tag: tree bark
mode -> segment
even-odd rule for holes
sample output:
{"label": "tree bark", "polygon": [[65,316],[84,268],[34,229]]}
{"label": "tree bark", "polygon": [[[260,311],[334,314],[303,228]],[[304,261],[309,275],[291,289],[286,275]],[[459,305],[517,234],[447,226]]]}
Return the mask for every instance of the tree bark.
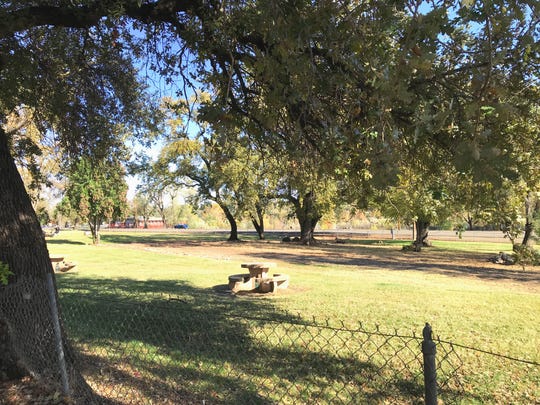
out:
{"label": "tree bark", "polygon": [[99,235],[100,227],[100,223],[97,219],[93,218],[89,223],[90,230],[92,236],[93,244],[96,245],[100,243],[100,233]]}
{"label": "tree bark", "polygon": [[228,241],[239,241],[238,234],[238,230],[237,223],[233,215],[227,206],[223,203],[219,201],[216,201],[223,211],[229,223],[230,227],[230,235],[228,239]]}
{"label": "tree bark", "polygon": [[[0,317],[2,340],[7,351],[0,355],[2,361],[8,357],[18,365],[38,378],[45,378],[51,383],[61,388],[62,376],[54,331],[54,319],[52,310],[55,300],[49,299],[47,284],[48,277],[54,276],[44,236],[28,195],[9,150],[8,137],[0,125],[0,261],[8,266],[12,273],[6,286],[0,285]],[[90,403],[94,401],[91,390],[78,371],[71,348],[68,343],[61,323],[60,343],[66,356],[69,392],[80,401]],[[57,299],[56,286],[53,281],[53,294]]]}
{"label": "tree bark", "polygon": [[313,192],[308,192],[303,196],[302,200],[290,196],[289,199],[293,204],[295,208],[295,214],[300,226],[301,233],[300,236],[300,242],[306,245],[310,245],[315,242],[314,233],[316,226],[321,217],[316,207],[316,198]]}
{"label": "tree bark", "polygon": [[525,224],[523,238],[521,244],[523,246],[531,246],[532,244],[532,237],[534,228],[532,223],[527,219]]}
{"label": "tree bark", "polygon": [[416,236],[415,240],[413,244],[415,250],[420,251],[422,247],[427,247],[431,246],[428,239],[429,234],[428,233],[428,229],[430,224],[429,221],[419,219],[415,221]]}
{"label": "tree bark", "polygon": [[307,216],[300,222],[301,230],[300,241],[302,244],[309,245],[313,244],[315,242],[314,231],[315,233],[315,228],[320,218],[316,217],[311,217]]}
{"label": "tree bark", "polygon": [[468,228],[471,232],[474,228],[474,219],[468,212],[466,220],[468,227]]}
{"label": "tree bark", "polygon": [[523,238],[521,244],[523,246],[531,246],[533,241],[534,227],[534,219],[540,212],[540,203],[534,195],[529,191],[525,200],[525,217],[526,221],[524,229],[524,233]]}
{"label": "tree bark", "polygon": [[265,233],[264,222],[264,215],[262,207],[258,204],[256,207],[256,216],[252,214],[251,217],[251,221],[255,228],[257,232],[260,241],[265,239],[264,231]]}

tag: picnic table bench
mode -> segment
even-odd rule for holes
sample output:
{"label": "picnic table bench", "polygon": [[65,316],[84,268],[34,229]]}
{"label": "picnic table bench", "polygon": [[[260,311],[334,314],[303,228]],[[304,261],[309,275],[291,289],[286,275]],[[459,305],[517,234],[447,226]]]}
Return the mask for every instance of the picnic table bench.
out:
{"label": "picnic table bench", "polygon": [[235,293],[239,291],[277,292],[278,289],[284,289],[288,287],[289,281],[289,276],[285,274],[277,274],[269,275],[269,269],[277,266],[275,263],[265,262],[257,262],[255,263],[247,263],[241,264],[241,268],[247,268],[250,273],[241,274],[237,274],[229,276],[229,289]]}
{"label": "picnic table bench", "polygon": [[50,260],[52,264],[55,271],[64,272],[68,271],[76,266],[76,264],[70,262],[66,262],[64,256],[62,255],[50,255]]}

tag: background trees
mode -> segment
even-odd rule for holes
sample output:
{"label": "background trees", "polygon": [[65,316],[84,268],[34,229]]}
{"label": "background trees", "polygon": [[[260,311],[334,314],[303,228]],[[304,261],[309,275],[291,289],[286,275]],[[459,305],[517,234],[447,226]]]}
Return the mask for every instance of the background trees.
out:
{"label": "background trees", "polygon": [[174,133],[162,150],[158,163],[168,169],[170,182],[174,184],[183,184],[197,188],[197,193],[190,198],[191,203],[198,207],[209,201],[217,203],[225,215],[230,226],[230,241],[238,240],[238,231],[237,220],[243,216],[250,205],[254,204],[253,185],[251,178],[252,173],[251,169],[249,151],[240,134],[231,135],[215,132],[210,129],[201,129],[197,136],[190,136],[184,133]]}
{"label": "background trees", "polygon": [[68,183],[66,187],[66,197],[71,208],[76,210],[79,214],[89,225],[94,245],[100,242],[99,231],[102,223],[109,222],[113,219],[122,217],[126,210],[127,202],[126,198],[127,186],[125,179],[125,171],[119,161],[95,160],[85,157],[74,164],[68,175]]}

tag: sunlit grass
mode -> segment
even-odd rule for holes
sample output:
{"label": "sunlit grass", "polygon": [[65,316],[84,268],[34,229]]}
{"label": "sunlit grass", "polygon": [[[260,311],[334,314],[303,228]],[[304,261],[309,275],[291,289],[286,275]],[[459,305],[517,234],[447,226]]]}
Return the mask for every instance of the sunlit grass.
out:
{"label": "sunlit grass", "polygon": [[[159,246],[179,240],[199,242],[220,240],[216,235],[193,233],[193,239],[189,239],[191,233],[106,233],[100,246],[93,246],[90,239],[81,232],[62,231],[59,236],[49,241],[50,254],[62,254],[79,265],[71,272],[57,275],[60,288],[82,286],[95,281],[97,291],[113,290],[117,293],[128,295],[146,291],[153,291],[179,295],[195,309],[203,311],[206,317],[215,312],[231,313],[246,310],[267,314],[290,312],[306,319],[342,321],[349,325],[380,325],[384,327],[419,334],[426,321],[432,324],[436,334],[445,340],[540,363],[540,330],[537,319],[540,309],[540,296],[538,282],[475,277],[465,274],[445,274],[423,269],[400,269],[378,265],[360,267],[350,264],[284,262],[279,264],[279,270],[292,276],[289,291],[274,295],[239,295],[233,299],[228,295],[216,292],[216,288],[226,285],[228,275],[241,272],[238,261],[183,254],[180,248],[173,253],[156,250]],[[489,254],[508,249],[509,245],[490,242],[435,241],[433,255],[460,255],[467,252],[482,252]],[[481,386],[485,396],[508,382],[497,375],[498,363],[494,362],[493,369],[482,370],[466,369],[471,384]],[[521,378],[517,390],[540,389],[539,369],[534,367],[524,376],[521,368],[517,367],[514,376]],[[372,256],[400,255],[399,240],[384,244],[366,243],[365,249]],[[475,353],[464,356],[474,360]],[[504,275],[505,267],[501,266],[500,273]],[[509,362],[508,368],[517,366]]]}
{"label": "sunlit grass", "polygon": [[[238,297],[241,299],[271,301],[273,305],[289,311],[298,312],[307,317],[339,319],[350,322],[368,322],[419,331],[426,321],[432,323],[437,334],[457,339],[466,343],[473,343],[479,339],[489,341],[489,347],[514,351],[523,345],[531,347],[529,353],[539,358],[539,353],[530,346],[538,337],[537,315],[540,310],[540,296],[537,289],[530,289],[527,283],[500,282],[469,277],[448,276],[424,271],[396,270],[375,266],[371,269],[359,269],[352,265],[322,264],[280,264],[279,271],[291,275],[291,289],[284,294],[260,297]],[[127,244],[112,244],[105,242],[98,246],[93,246],[90,239],[80,232],[61,232],[61,238],[50,240],[49,247],[51,254],[62,254],[78,264],[74,272],[58,277],[87,278],[182,281],[196,288],[211,290],[214,286],[228,284],[228,275],[242,272],[237,261],[178,254],[157,252],[150,247],[134,248]],[[434,246],[448,252],[464,250],[469,243],[474,251],[496,252],[501,246],[497,243],[460,242],[438,242]],[[128,235],[133,243],[157,243],[161,240],[172,240],[176,235],[169,235],[136,233]]]}

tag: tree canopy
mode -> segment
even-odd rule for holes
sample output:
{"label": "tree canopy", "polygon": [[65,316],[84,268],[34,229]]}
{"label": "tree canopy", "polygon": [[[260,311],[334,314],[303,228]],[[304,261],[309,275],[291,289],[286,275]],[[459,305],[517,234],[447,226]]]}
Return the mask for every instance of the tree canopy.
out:
{"label": "tree canopy", "polygon": [[78,212],[79,216],[86,221],[90,228],[94,245],[100,242],[99,231],[102,223],[114,219],[121,218],[125,211],[127,202],[126,198],[127,186],[125,178],[125,171],[118,161],[99,160],[83,158],[73,165],[68,175],[68,183],[66,187],[66,197],[70,207]]}

